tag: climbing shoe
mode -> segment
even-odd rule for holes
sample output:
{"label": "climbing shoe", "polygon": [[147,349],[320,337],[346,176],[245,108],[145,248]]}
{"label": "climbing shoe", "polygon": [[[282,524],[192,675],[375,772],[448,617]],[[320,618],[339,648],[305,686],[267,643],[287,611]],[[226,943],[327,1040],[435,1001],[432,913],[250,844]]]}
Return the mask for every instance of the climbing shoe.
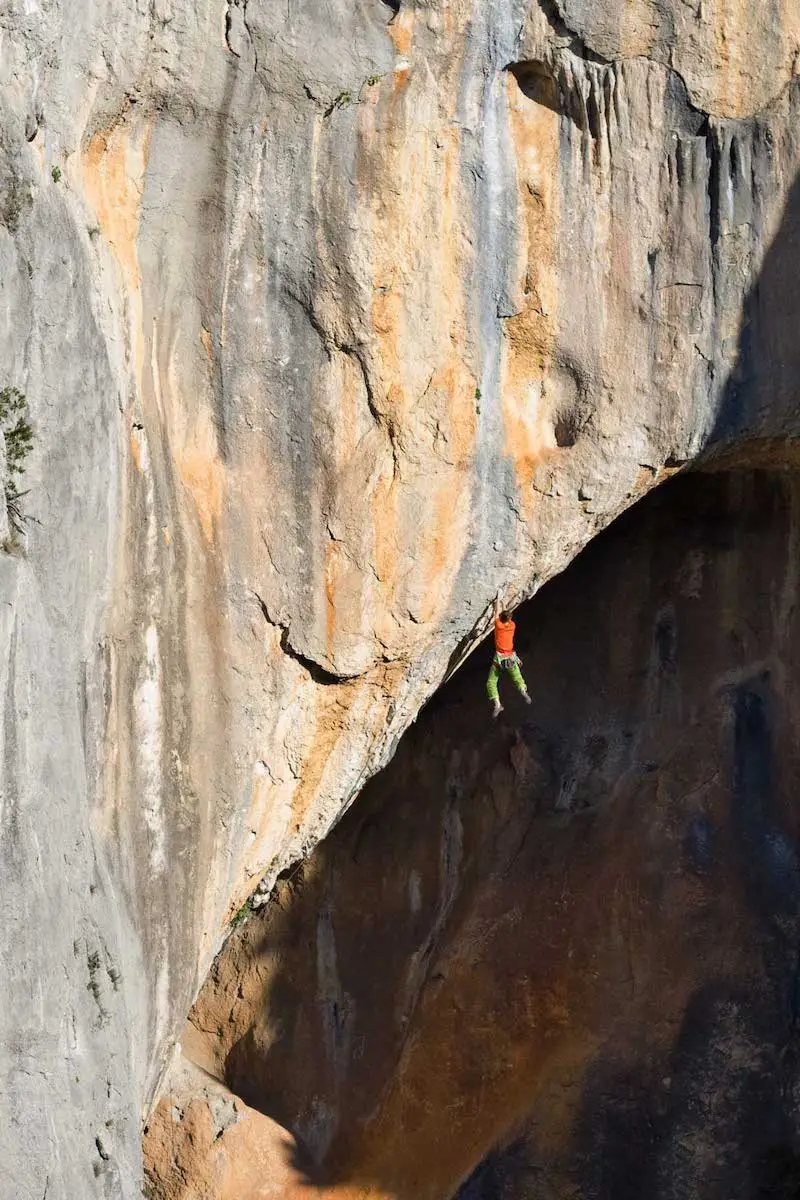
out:
{"label": "climbing shoe", "polygon": [[499,714],[503,711],[503,707],[499,700],[494,700],[494,704],[492,714],[492,718],[497,718]]}
{"label": "climbing shoe", "polygon": [[521,693],[523,699],[526,704],[531,705],[532,701],[527,691]]}

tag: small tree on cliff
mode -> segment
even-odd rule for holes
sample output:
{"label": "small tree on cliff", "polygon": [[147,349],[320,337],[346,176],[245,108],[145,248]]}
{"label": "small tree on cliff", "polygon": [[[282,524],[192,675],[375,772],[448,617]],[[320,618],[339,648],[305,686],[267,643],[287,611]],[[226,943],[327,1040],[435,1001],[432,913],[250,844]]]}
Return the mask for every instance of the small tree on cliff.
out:
{"label": "small tree on cliff", "polygon": [[23,532],[26,518],[22,506],[23,497],[28,493],[20,490],[19,482],[24,472],[26,460],[33,444],[33,430],[28,419],[28,408],[26,396],[17,387],[6,387],[0,390],[0,425],[5,441],[6,461],[5,498],[10,528],[14,539]]}

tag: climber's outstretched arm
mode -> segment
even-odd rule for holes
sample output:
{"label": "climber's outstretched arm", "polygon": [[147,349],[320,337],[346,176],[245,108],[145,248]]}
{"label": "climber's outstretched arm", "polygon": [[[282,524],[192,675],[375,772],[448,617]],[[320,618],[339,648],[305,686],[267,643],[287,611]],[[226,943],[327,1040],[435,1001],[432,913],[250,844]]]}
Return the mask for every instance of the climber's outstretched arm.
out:
{"label": "climber's outstretched arm", "polygon": [[499,617],[502,610],[502,600],[501,593],[499,589],[494,602],[494,620],[497,621]]}

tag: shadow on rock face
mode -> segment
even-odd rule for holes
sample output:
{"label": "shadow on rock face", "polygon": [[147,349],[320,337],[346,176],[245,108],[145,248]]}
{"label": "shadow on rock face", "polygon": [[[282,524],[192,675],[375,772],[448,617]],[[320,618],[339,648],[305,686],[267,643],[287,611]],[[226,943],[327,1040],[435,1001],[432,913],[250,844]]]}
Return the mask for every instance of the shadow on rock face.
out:
{"label": "shadow on rock face", "polygon": [[759,1200],[795,1200],[800,1193],[800,1155],[788,1145],[778,1145],[767,1150],[755,1165],[755,1173],[756,1195]]}
{"label": "shadow on rock face", "polygon": [[458,1191],[457,1200],[511,1200],[515,1197],[534,1195],[539,1172],[535,1163],[531,1160],[530,1150],[525,1138],[521,1136],[502,1150],[497,1150],[490,1153]]}
{"label": "shadow on rock face", "polygon": [[602,1059],[587,1072],[575,1144],[577,1171],[583,1196],[605,1200],[652,1196],[676,1198],[691,1195],[727,1198],[754,1197],[752,1167],[785,1132],[777,1039],[774,1029],[759,1011],[759,1002],[738,982],[719,981],[705,986],[689,1001],[674,1047],[668,1054],[646,1053],[634,1069],[621,1069]]}
{"label": "shadow on rock face", "polygon": [[[800,339],[797,332],[800,319],[800,272],[796,269],[800,256],[800,176],[789,191],[780,227],[768,250],[756,282],[746,297],[735,365],[723,391],[716,420],[708,445],[721,450],[734,444],[744,448],[737,451],[744,459],[750,451],[745,444],[750,439],[800,436]],[[741,164],[737,164],[735,137],[726,151],[730,162],[716,166],[731,176],[724,184],[734,196],[742,180],[754,197],[749,219],[756,222],[762,219],[757,198],[767,192],[761,176],[772,171],[780,149],[769,126],[755,118],[752,123],[752,160],[749,164],[750,176],[744,181]],[[778,463],[788,448],[779,444],[773,447],[774,462]],[[719,275],[720,234],[717,230],[716,269]],[[800,89],[796,80],[793,88]]]}

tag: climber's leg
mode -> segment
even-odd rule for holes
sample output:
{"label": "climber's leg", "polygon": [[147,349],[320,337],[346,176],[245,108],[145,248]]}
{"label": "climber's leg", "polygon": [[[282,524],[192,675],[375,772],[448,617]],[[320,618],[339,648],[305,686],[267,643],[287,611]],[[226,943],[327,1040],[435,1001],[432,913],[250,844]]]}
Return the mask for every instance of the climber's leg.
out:
{"label": "climber's leg", "polygon": [[496,717],[502,710],[502,705],[499,698],[498,689],[498,682],[500,674],[500,667],[493,661],[491,666],[486,685],[487,696],[493,704],[493,716]]}
{"label": "climber's leg", "polygon": [[531,699],[528,693],[527,687],[519,665],[515,662],[507,668],[507,673],[527,704],[531,704]]}

